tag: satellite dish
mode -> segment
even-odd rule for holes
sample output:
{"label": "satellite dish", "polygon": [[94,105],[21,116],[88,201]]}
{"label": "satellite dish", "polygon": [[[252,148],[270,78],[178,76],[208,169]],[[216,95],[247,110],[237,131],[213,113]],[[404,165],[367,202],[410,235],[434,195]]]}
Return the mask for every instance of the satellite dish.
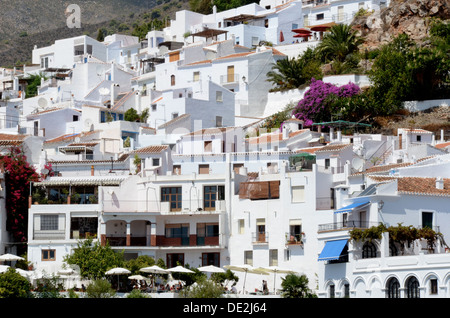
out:
{"label": "satellite dish", "polygon": [[48,103],[47,99],[46,99],[42,97],[38,99],[38,103],[39,107],[44,108],[48,105]]}
{"label": "satellite dish", "polygon": [[105,96],[110,94],[110,90],[108,88],[104,87],[103,87],[99,89],[99,92],[100,94]]}
{"label": "satellite dish", "polygon": [[356,157],[352,159],[352,167],[357,171],[362,171],[364,164],[364,160],[358,157]]}
{"label": "satellite dish", "polygon": [[75,143],[79,143],[81,139],[79,138],[81,137],[77,137],[74,139]]}

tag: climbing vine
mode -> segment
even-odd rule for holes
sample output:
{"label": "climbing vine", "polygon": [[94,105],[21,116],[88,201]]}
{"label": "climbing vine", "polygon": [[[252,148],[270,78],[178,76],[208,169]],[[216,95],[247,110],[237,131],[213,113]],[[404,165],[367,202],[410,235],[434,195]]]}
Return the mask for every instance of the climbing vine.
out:
{"label": "climbing vine", "polygon": [[416,228],[410,225],[409,226],[405,226],[400,223],[396,226],[392,226],[386,227],[383,223],[377,226],[373,226],[367,229],[354,229],[349,232],[351,239],[355,241],[370,241],[378,239],[381,239],[383,232],[388,232],[390,241],[400,243],[403,249],[406,244],[409,245],[415,241],[422,239],[427,241],[427,248],[432,249],[435,245],[436,241],[439,239],[444,242],[442,233],[434,231],[434,230],[428,227],[420,228]]}
{"label": "climbing vine", "polygon": [[5,201],[7,216],[6,223],[6,227],[9,232],[11,232],[16,242],[27,242],[28,210],[28,199],[30,184],[31,181],[38,181],[40,176],[31,165],[27,162],[27,158],[19,147],[12,147],[9,153],[0,159],[0,164],[3,165],[5,173]]}

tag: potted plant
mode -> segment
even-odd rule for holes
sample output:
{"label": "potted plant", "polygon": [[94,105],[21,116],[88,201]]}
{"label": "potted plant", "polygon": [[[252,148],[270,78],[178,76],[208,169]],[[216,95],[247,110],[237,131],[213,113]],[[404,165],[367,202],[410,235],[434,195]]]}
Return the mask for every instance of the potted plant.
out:
{"label": "potted plant", "polygon": [[71,196],[71,202],[72,204],[76,204],[80,203],[81,195],[74,191]]}

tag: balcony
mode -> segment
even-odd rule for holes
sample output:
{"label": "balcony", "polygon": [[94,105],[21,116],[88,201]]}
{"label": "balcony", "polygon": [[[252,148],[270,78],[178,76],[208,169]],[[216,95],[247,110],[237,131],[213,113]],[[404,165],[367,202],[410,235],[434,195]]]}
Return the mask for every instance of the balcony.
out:
{"label": "balcony", "polygon": [[226,211],[226,200],[217,200],[212,203],[210,208],[206,209],[204,207],[204,202],[201,200],[185,200],[170,202],[168,201],[164,202],[153,200],[103,200],[103,208],[104,212],[146,212],[159,213],[163,215],[194,215],[217,214]]}
{"label": "balcony", "polygon": [[255,244],[268,244],[269,234],[268,232],[252,232],[252,243]]}
{"label": "balcony", "polygon": [[221,75],[220,78],[220,83],[221,85],[232,84],[237,84],[239,81],[239,74],[228,74],[226,75]]}
{"label": "balcony", "polygon": [[351,230],[356,228],[365,229],[369,228],[373,226],[378,226],[379,224],[378,222],[356,221],[340,221],[342,222],[338,222],[323,224],[319,224],[318,233],[324,232],[335,231],[344,231]]}

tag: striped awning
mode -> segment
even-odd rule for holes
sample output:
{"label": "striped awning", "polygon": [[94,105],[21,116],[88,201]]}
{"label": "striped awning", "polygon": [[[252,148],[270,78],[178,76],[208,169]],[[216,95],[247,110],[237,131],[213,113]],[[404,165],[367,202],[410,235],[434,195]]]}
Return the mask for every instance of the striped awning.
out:
{"label": "striped awning", "polygon": [[75,177],[71,178],[61,177],[51,177],[44,180],[40,182],[35,182],[34,185],[37,186],[83,186],[81,185],[90,186],[96,185],[99,186],[111,186],[118,185],[129,176],[109,176],[107,177],[87,176],[85,177]]}

